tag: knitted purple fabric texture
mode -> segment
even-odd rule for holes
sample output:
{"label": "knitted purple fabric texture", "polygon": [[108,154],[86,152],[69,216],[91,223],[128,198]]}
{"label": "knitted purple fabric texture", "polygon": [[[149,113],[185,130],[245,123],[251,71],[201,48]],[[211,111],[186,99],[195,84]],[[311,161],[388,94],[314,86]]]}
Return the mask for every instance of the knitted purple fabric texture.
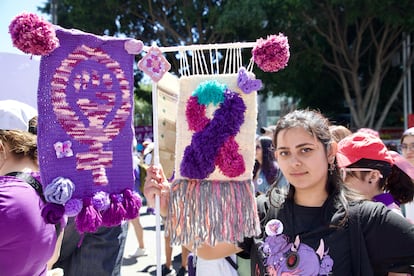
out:
{"label": "knitted purple fabric texture", "polygon": [[[79,232],[93,232],[100,226],[114,226],[136,214],[142,203],[135,194],[125,190],[133,190],[134,181],[133,177],[132,150],[133,128],[132,122],[133,108],[133,66],[134,56],[125,51],[125,43],[128,39],[98,36],[75,30],[68,30],[59,27],[56,32],[61,46],[41,59],[38,95],[38,149],[42,183],[45,187],[55,182],[55,178],[62,177],[74,183],[73,192],[54,186],[53,196],[64,199],[63,206],[68,201],[66,214],[75,216]],[[107,195],[108,206],[94,206],[94,195]],[[83,202],[82,210],[77,210],[72,207],[75,200]],[[59,196],[59,190],[64,191],[65,195]]]}

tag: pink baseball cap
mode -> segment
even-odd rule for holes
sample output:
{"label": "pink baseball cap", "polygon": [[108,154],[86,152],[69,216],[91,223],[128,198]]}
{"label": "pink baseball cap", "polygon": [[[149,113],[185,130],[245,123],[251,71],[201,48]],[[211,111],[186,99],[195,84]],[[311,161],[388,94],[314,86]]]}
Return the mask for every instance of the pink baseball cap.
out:
{"label": "pink baseball cap", "polygon": [[384,143],[383,143],[381,139],[373,135],[363,132],[358,131],[344,138],[338,143],[337,161],[338,167],[347,167],[352,164],[362,159],[368,159],[389,162],[387,163],[394,164],[393,159]]}
{"label": "pink baseball cap", "polygon": [[336,155],[337,163],[340,168],[347,167],[356,162],[362,159],[366,159],[384,161],[396,166],[400,169],[412,179],[414,179],[414,166],[401,155],[394,151],[389,151],[380,138],[363,132],[356,132],[342,139],[338,144],[338,151]]}

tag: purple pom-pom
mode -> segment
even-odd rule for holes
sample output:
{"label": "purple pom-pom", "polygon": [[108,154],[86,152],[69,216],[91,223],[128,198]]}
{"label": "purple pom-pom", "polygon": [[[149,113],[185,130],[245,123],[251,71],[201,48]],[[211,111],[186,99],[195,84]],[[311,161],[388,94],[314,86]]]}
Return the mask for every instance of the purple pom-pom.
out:
{"label": "purple pom-pom", "polygon": [[102,213],[102,224],[105,226],[110,227],[118,225],[120,225],[122,221],[126,218],[126,211],[122,203],[122,197],[119,195],[112,193],[114,194],[110,194],[110,201],[111,201],[110,205],[108,209]]}
{"label": "purple pom-pom", "polygon": [[41,214],[45,221],[50,224],[56,224],[60,222],[65,212],[65,207],[62,205],[57,204],[53,203],[49,203],[45,205],[45,206],[42,210]]}
{"label": "purple pom-pom", "polygon": [[65,214],[70,217],[73,217],[79,214],[80,211],[82,210],[83,204],[82,200],[78,199],[71,199],[67,201],[65,205]]}
{"label": "purple pom-pom", "polygon": [[50,53],[58,47],[59,47],[59,42],[55,32],[54,26],[37,15],[33,13],[28,13],[24,12],[16,16],[11,22],[9,26],[9,32],[11,35],[13,45],[25,53],[36,55],[46,55]]}
{"label": "purple pom-pom", "polygon": [[80,233],[89,232],[95,232],[102,223],[102,218],[100,213],[93,206],[91,198],[85,198],[83,201],[83,208],[80,213],[76,216],[75,222],[78,230]]}
{"label": "purple pom-pom", "polygon": [[252,50],[253,59],[260,69],[266,72],[276,72],[286,67],[290,57],[289,46],[287,37],[280,33],[277,35],[272,35],[268,36],[266,40],[261,38],[257,40],[257,44]]}
{"label": "purple pom-pom", "polygon": [[126,211],[126,218],[128,219],[132,219],[136,218],[139,214],[139,208],[140,210],[142,204],[140,196],[136,193],[129,189],[125,189],[123,192],[123,205]]}

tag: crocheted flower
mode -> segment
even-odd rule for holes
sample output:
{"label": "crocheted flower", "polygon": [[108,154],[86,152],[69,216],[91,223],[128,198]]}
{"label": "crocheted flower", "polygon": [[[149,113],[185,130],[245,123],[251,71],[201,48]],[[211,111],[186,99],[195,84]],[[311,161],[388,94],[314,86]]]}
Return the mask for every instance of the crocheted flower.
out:
{"label": "crocheted flower", "polygon": [[281,33],[277,35],[272,35],[268,36],[266,40],[261,38],[257,40],[257,45],[252,49],[253,61],[257,64],[259,68],[266,72],[276,72],[286,67],[290,56],[288,40],[286,36]]}
{"label": "crocheted flower", "polygon": [[238,72],[237,84],[240,89],[246,94],[248,94],[254,91],[257,91],[261,89],[263,85],[261,80],[260,79],[256,79],[250,78],[245,68],[241,67]]}
{"label": "crocheted flower", "polygon": [[56,224],[60,222],[65,212],[65,208],[63,205],[52,203],[48,203],[42,210],[41,214],[43,218],[44,218],[46,222],[52,224]]}
{"label": "crocheted flower", "polygon": [[95,194],[92,199],[92,204],[98,211],[102,211],[107,210],[110,204],[109,194],[103,191],[102,191],[95,193]]}
{"label": "crocheted flower", "polygon": [[72,196],[75,186],[73,182],[70,179],[62,177],[57,177],[48,185],[46,187],[44,191],[44,194],[46,201],[58,204],[65,204]]}
{"label": "crocheted flower", "polygon": [[73,217],[79,214],[79,213],[82,209],[83,205],[83,203],[81,199],[71,199],[67,201],[65,205],[65,214],[70,217]]}
{"label": "crocheted flower", "polygon": [[156,47],[151,47],[148,52],[138,63],[138,67],[151,78],[154,82],[158,82],[162,78],[164,74],[170,70],[171,66],[164,56],[160,49]]}
{"label": "crocheted flower", "polygon": [[50,53],[59,46],[59,41],[56,35],[55,30],[52,24],[44,20],[36,14],[30,13],[22,13],[16,16],[11,22],[9,26],[9,32],[11,35],[13,45],[25,53],[36,55],[46,55]]}

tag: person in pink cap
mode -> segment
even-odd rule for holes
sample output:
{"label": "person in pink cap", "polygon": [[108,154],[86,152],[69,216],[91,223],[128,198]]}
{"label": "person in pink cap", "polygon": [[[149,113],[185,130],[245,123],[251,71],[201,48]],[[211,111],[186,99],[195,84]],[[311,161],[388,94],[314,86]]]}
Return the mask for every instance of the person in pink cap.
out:
{"label": "person in pink cap", "polygon": [[400,205],[412,201],[414,197],[414,167],[398,153],[393,151],[389,151],[386,146],[379,137],[363,132],[359,131],[346,137],[338,143],[337,162],[342,174],[342,177],[346,185],[358,191],[372,201],[384,203],[388,207],[396,211],[402,215]]}

